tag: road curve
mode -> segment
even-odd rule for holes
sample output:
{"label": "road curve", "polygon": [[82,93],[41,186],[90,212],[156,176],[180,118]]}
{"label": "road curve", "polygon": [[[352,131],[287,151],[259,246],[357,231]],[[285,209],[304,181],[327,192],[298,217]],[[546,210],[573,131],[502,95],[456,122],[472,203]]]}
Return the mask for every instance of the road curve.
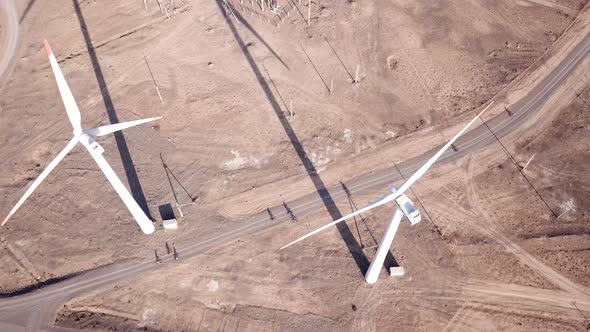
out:
{"label": "road curve", "polygon": [[13,1],[7,0],[0,0],[0,22],[3,22],[0,26],[0,89],[2,86],[4,81],[7,77],[12,67],[18,44],[20,31],[19,18],[15,7]]}
{"label": "road curve", "polygon": [[[150,259],[142,262],[112,265],[87,272],[67,280],[36,291],[0,301],[0,326],[22,326],[28,322],[29,317],[51,317],[40,313],[46,307],[52,307],[78,295],[135,276],[164,267],[174,261],[171,255],[161,257],[162,264],[157,265]],[[502,113],[492,119],[485,120],[499,138],[504,136],[516,128],[534,112],[539,110],[561,83],[590,52],[590,35],[587,35],[560,63],[523,98],[511,106],[512,116]],[[241,226],[229,229],[204,241],[179,244],[179,254],[184,257],[193,256],[242,237],[260,232],[280,223],[290,220],[282,207],[276,207],[275,220],[270,220],[265,211],[255,215]],[[347,183],[350,193],[357,194],[381,191],[394,181],[401,180],[395,168],[388,168],[357,177]],[[440,163],[456,159],[495,141],[485,126],[481,125],[462,136],[456,144],[458,151],[449,150],[439,159]],[[296,215],[302,217],[324,207],[322,199],[315,192],[290,203],[290,207]],[[397,165],[404,174],[409,174],[421,166],[434,152],[437,148]],[[329,190],[333,199],[346,198],[346,194],[339,186]],[[37,324],[50,324],[53,322],[37,322]],[[51,329],[49,325],[41,325]]]}

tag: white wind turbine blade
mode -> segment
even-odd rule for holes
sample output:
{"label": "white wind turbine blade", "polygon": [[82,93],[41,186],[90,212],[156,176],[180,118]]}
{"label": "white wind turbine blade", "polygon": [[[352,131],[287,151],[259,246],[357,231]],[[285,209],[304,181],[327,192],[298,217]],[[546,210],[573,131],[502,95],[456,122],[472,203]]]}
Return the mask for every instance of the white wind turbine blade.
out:
{"label": "white wind turbine blade", "polygon": [[397,194],[391,193],[382,197],[376,201],[369,205],[363,208],[343,217],[321,227],[295,240],[280,248],[281,250],[290,246],[309,237],[322,231],[334,225],[343,221],[351,218],[367,211],[374,208],[387,203],[395,199]]}
{"label": "white wind turbine blade", "polygon": [[426,172],[437,160],[468,128],[494,103],[492,102],[486,107],[474,118],[458,133],[432,157],[419,169],[396,191],[396,197],[400,196],[412,185],[422,176],[426,173]]}
{"label": "white wind turbine blade", "polygon": [[283,249],[322,231],[340,222],[376,207],[382,205],[395,199],[400,196],[436,162],[436,161],[468,128],[478,118],[494,103],[492,102],[472,120],[454,137],[444,146],[429,160],[417,171],[395,192],[384,196],[375,202],[366,207],[323,226],[301,237],[280,248]]}
{"label": "white wind turbine blade", "polygon": [[163,117],[152,117],[154,118],[149,118],[131,121],[107,125],[91,129],[84,130],[85,134],[93,136],[102,136],[110,134],[114,132],[118,131],[139,125],[149,122],[161,119]]}
{"label": "white wind turbine blade", "polygon": [[144,212],[135,200],[110,166],[100,151],[94,149],[94,148],[87,140],[88,136],[82,135],[80,141],[84,145],[103,172],[130,212],[133,216],[143,232],[146,234],[150,234],[154,232],[154,227],[150,219],[146,216]]}
{"label": "white wind turbine blade", "polygon": [[47,40],[44,40],[44,43],[55,78],[56,79],[60,94],[66,110],[69,119],[74,129],[74,133],[78,134],[82,132],[81,125],[81,116],[80,112],[69,87],[66,81],[55,57]]}
{"label": "white wind turbine blade", "polygon": [[1,225],[4,225],[11,217],[20,207],[39,185],[58,164],[73,148],[78,142],[78,137],[73,137],[68,143],[64,149],[58,154],[54,160],[52,160],[42,172],[34,181],[26,191],[4,220]]}

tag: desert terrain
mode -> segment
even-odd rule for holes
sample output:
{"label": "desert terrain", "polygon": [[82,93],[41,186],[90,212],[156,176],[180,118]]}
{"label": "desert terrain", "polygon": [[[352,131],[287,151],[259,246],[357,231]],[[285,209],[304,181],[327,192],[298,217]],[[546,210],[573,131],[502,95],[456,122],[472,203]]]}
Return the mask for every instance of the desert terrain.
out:
{"label": "desert terrain", "polygon": [[[24,190],[71,138],[71,130],[41,40],[49,40],[81,110],[83,128],[162,115],[157,122],[99,139],[107,159],[158,228],[153,235],[144,236],[88,153],[78,146],[58,166],[5,227],[0,228],[1,270],[0,329],[162,331],[242,331],[533,330],[587,330],[590,326],[590,241],[589,193],[590,63],[586,56],[590,22],[587,1],[376,1],[311,1],[311,21],[307,22],[308,3],[278,1],[279,15],[253,1],[162,1],[167,12],[162,13],[156,1],[121,1],[109,4],[93,1],[30,1],[0,7],[0,45],[8,45],[0,64],[0,138],[0,213],[7,214]],[[362,277],[390,218],[393,206],[380,207],[348,223],[348,239],[334,228],[280,252],[279,248],[299,236],[382,195],[391,183],[404,182],[393,166],[397,164],[406,178],[490,101],[494,105],[484,116],[498,140],[477,122],[479,139],[469,136],[413,187],[409,195],[422,211],[423,221],[414,227],[403,221],[386,264],[406,268],[404,277],[390,277],[384,269],[377,284],[368,286]],[[178,230],[165,232],[161,222],[176,199],[183,205]],[[28,296],[37,300],[26,310],[9,307]],[[181,260],[173,261],[164,243],[174,243]],[[298,222],[288,220],[282,202],[292,207]],[[61,284],[80,288],[59,295]],[[59,294],[42,303],[43,291]],[[158,251],[164,262],[155,265],[154,250]],[[352,194],[347,197],[339,183],[347,184]],[[89,284],[106,274],[114,279]],[[277,220],[269,220],[267,207]]]}

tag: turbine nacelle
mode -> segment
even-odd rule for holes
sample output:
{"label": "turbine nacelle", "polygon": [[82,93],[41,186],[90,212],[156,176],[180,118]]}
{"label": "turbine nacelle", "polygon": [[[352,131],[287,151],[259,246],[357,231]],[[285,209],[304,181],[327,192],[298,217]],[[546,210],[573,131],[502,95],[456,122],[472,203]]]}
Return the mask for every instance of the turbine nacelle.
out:
{"label": "turbine nacelle", "polygon": [[78,138],[79,142],[86,147],[94,152],[99,154],[103,154],[104,152],[104,148],[91,137],[88,135],[84,133],[82,133]]}
{"label": "turbine nacelle", "polygon": [[[414,225],[421,221],[421,215],[418,209],[414,205],[412,201],[404,194],[395,198],[396,203],[399,207],[410,223],[412,225]],[[394,185],[390,185],[390,190],[394,195],[398,189]]]}
{"label": "turbine nacelle", "polygon": [[[408,197],[404,195],[405,191],[409,189],[442,155],[492,104],[493,102],[489,104],[460,131],[438,151],[409,178],[405,181],[399,189],[393,186],[389,187],[391,192],[368,205],[349,214],[331,222],[281,247],[283,249],[292,245],[337,224],[365,212],[394,200],[403,214],[406,216],[412,225],[420,222],[421,218],[420,212],[416,208]],[[395,218],[397,223],[402,217],[396,213],[394,215],[400,216],[400,219]],[[393,229],[398,230],[396,225]]]}
{"label": "turbine nacelle", "polygon": [[102,171],[132,215],[144,233],[149,234],[154,232],[154,227],[152,222],[138,204],[121,181],[103,156],[104,148],[93,139],[93,136],[102,136],[152,121],[160,119],[162,117],[157,117],[112,124],[90,129],[83,130],[81,126],[81,115],[77,105],[55,57],[47,41],[44,41],[51,67],[57,82],[58,88],[68,116],[73,128],[73,136],[64,149],[58,154],[56,158],[49,163],[43,171],[33,182],[28,188],[1,224],[4,225],[39,185],[58,164],[74,147],[77,143],[81,143],[88,151]]}
{"label": "turbine nacelle", "polygon": [[412,225],[414,225],[421,221],[421,215],[418,209],[414,205],[412,201],[404,194],[396,198],[396,203],[399,207],[410,223]]}
{"label": "turbine nacelle", "polygon": [[409,222],[413,225],[421,221],[421,214],[408,197],[404,193],[421,177],[425,174],[428,170],[443,154],[449,147],[454,146],[454,142],[493,104],[490,103],[460,131],[448,142],[441,148],[409,178],[405,181],[399,189],[394,186],[390,186],[390,193],[382,197],[363,208],[357,210],[348,215],[331,222],[289,243],[281,248],[281,250],[307,238],[343,221],[382,205],[394,200],[398,206],[395,211],[382,239],[377,251],[374,256],[365,276],[367,283],[372,284],[376,282],[388,252],[396,233],[400,223],[404,215],[408,218]]}

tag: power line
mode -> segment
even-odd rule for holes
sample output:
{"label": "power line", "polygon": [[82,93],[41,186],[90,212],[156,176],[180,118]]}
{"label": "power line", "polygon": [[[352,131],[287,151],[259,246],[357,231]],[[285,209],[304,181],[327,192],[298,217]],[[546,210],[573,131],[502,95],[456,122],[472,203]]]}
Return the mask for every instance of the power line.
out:
{"label": "power line", "polygon": [[505,146],[497,136],[483,119],[482,117],[479,117],[482,122],[498,142],[501,146],[503,150],[508,156],[511,161],[516,167],[517,169],[537,195],[553,215],[557,219],[557,215],[542,196],[529,179],[524,173],[522,168],[518,164],[515,159]]}

